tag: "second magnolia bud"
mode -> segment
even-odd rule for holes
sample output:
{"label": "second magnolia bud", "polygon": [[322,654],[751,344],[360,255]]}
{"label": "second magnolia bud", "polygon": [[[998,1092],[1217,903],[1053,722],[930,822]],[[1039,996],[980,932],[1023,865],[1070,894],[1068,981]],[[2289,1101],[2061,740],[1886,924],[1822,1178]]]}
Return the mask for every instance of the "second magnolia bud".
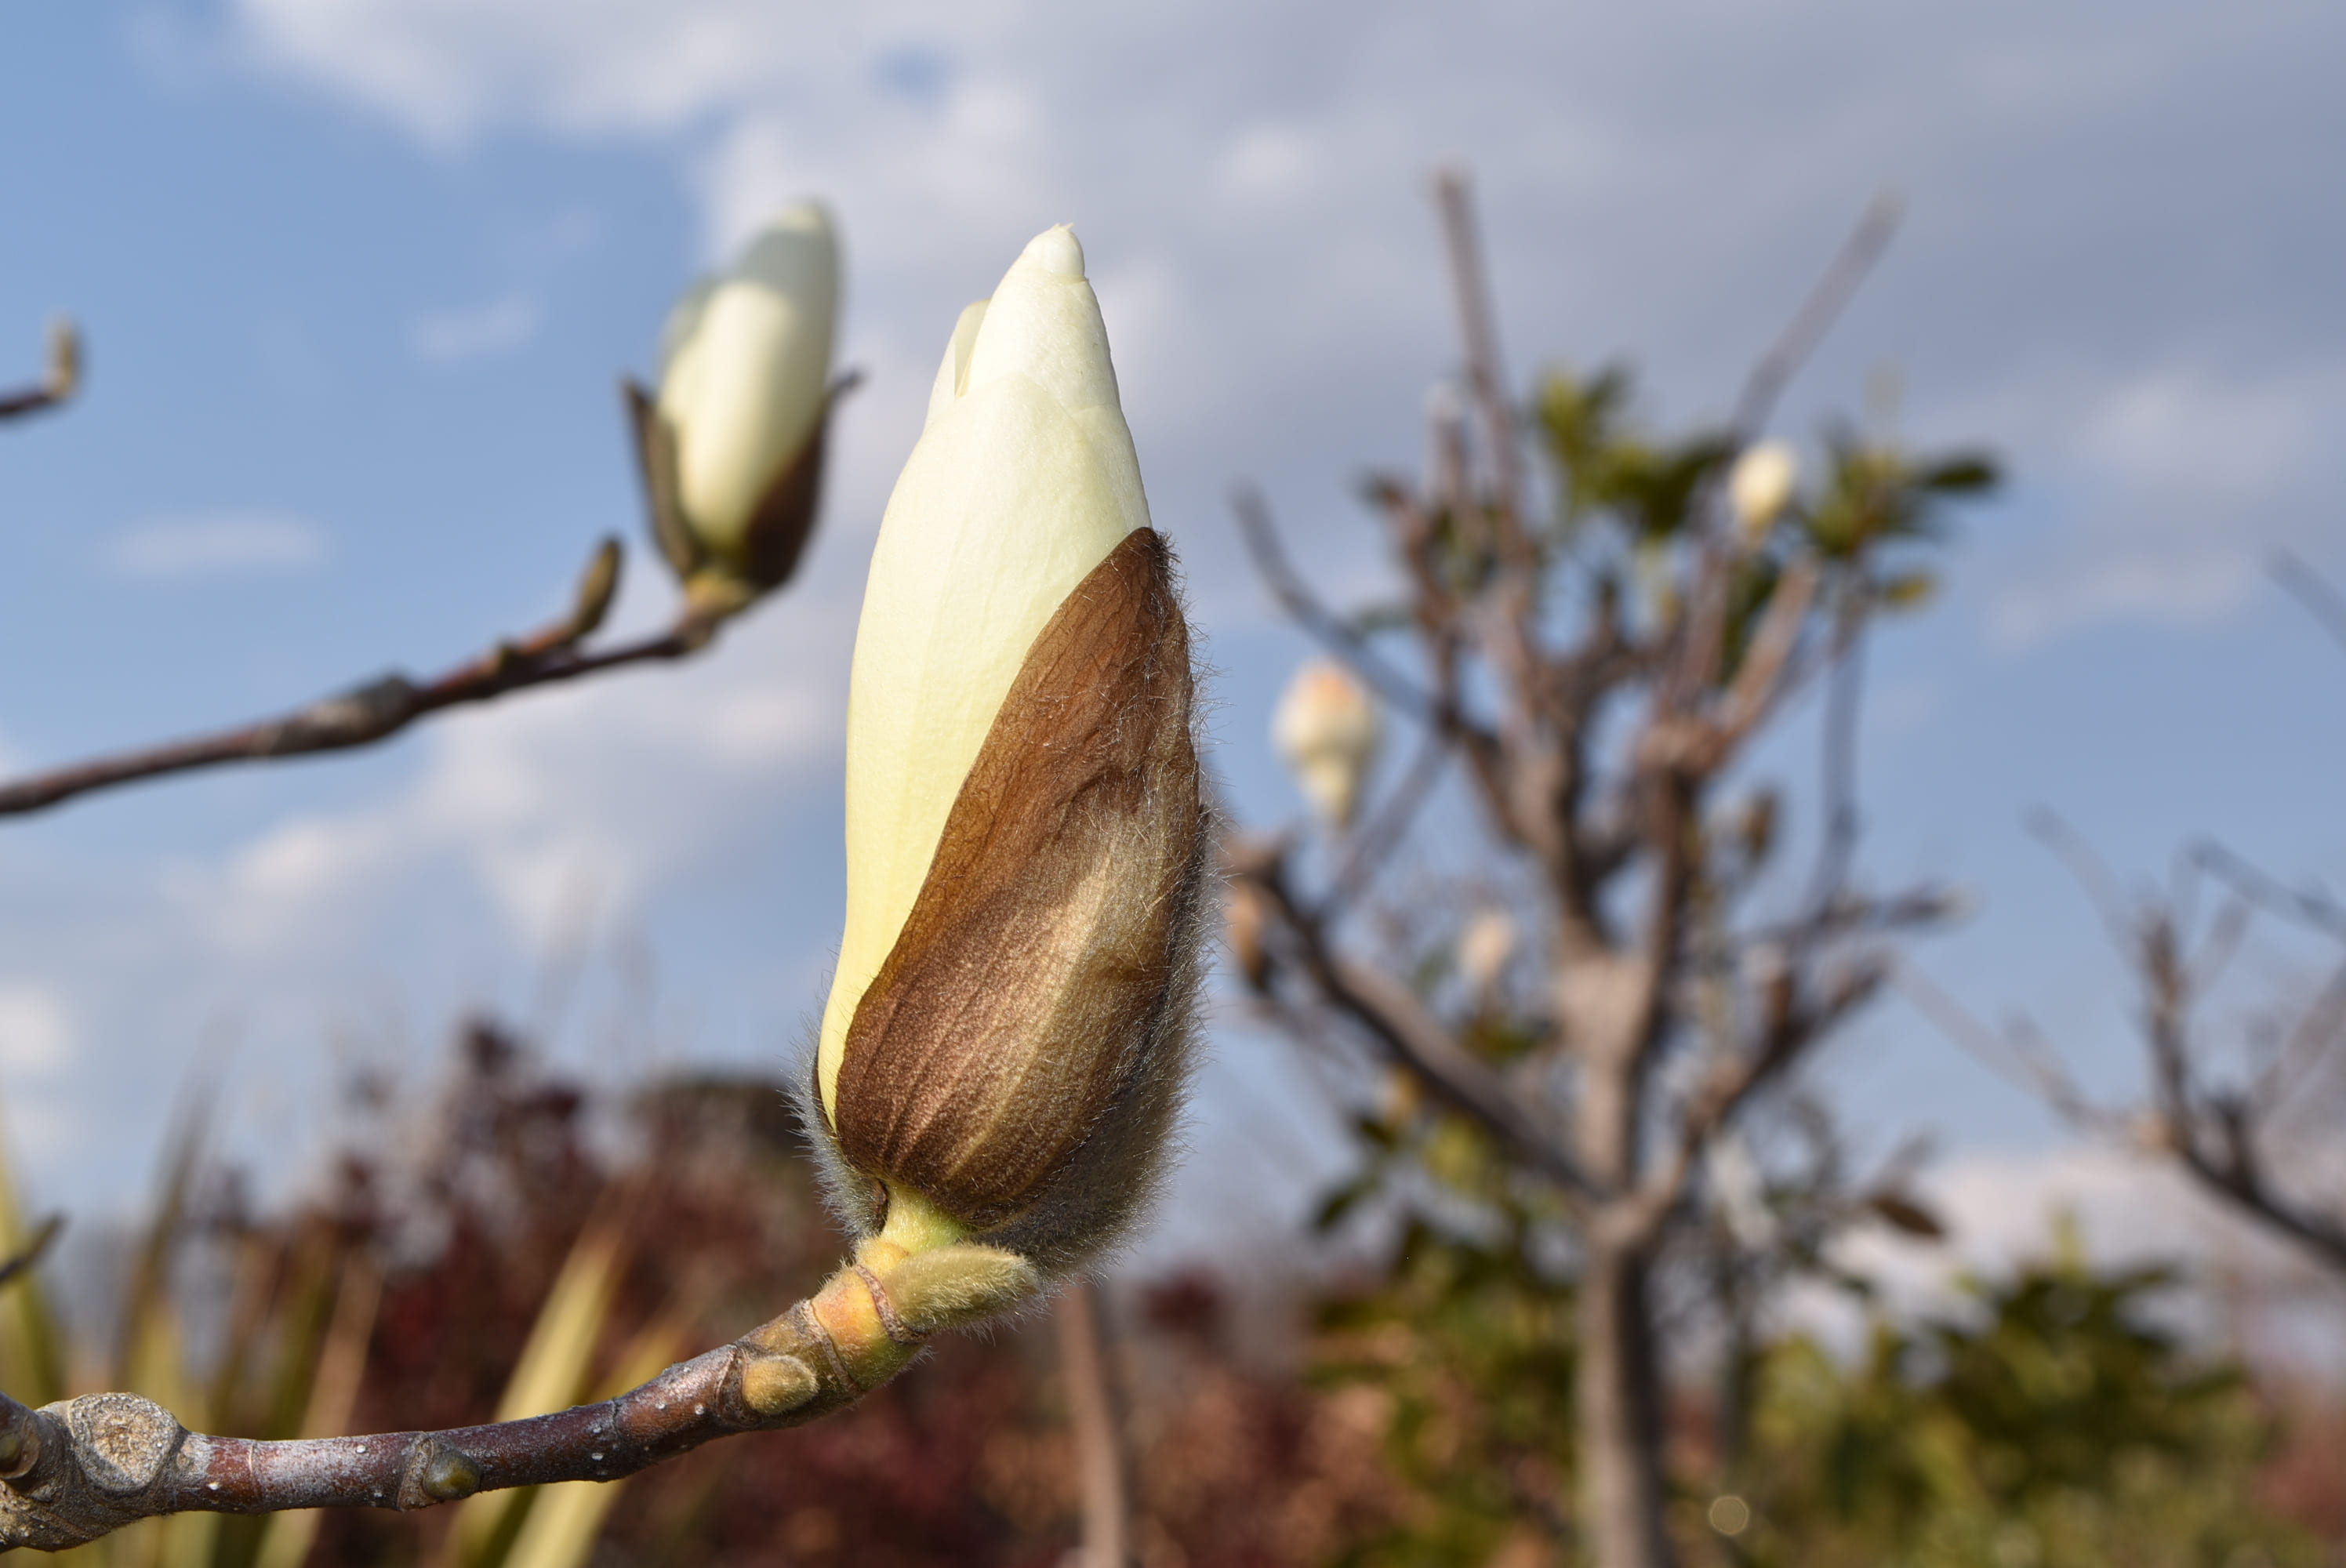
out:
{"label": "second magnolia bud", "polygon": [[760,232],[729,270],[699,281],[677,303],[663,331],[657,397],[628,388],[658,544],[688,589],[712,609],[732,609],[790,577],[811,528],[820,494],[839,282],[837,243],[828,214],[811,200],[784,210]]}
{"label": "second magnolia bud", "polygon": [[1357,809],[1360,789],[1380,743],[1381,725],[1375,704],[1358,681],[1342,667],[1326,659],[1314,659],[1300,667],[1282,696],[1273,716],[1271,738],[1306,799],[1323,818],[1337,827],[1349,827]]}

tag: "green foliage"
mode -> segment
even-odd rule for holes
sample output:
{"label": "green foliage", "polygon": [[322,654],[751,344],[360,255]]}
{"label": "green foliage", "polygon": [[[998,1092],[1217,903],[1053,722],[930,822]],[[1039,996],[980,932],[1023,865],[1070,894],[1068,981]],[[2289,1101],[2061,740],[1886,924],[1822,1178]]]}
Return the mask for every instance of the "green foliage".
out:
{"label": "green foliage", "polygon": [[1573,1350],[1571,1289],[1532,1258],[1519,1227],[1494,1244],[1464,1239],[1419,1222],[1404,1228],[1386,1275],[1374,1288],[1325,1304],[1318,1315],[1317,1378],[1323,1385],[1372,1387],[1386,1404],[1386,1462],[1409,1493],[1393,1525],[1342,1555],[1340,1562],[1367,1565],[1483,1564],[1527,1526],[1549,1534],[1568,1507]]}
{"label": "green foliage", "polygon": [[1754,1518],[1737,1543],[1752,1563],[1973,1565],[2090,1564],[2227,1568],[2315,1561],[2310,1544],[2254,1505],[2253,1477],[2272,1434],[2236,1369],[2197,1359],[2148,1309],[2173,1278],[2160,1269],[2096,1273],[2072,1249],[1994,1284],[1969,1283],[1972,1311],[1903,1328],[1877,1324],[1862,1361],[1844,1369],[1806,1338],[1786,1339],[1766,1353],[1746,1488]]}
{"label": "green foliage", "polygon": [[[1585,378],[1554,368],[1544,377],[1535,403],[1535,426],[1554,476],[1556,519],[1546,541],[1552,550],[1568,552],[1592,572],[1600,596],[1617,595],[1628,579],[1644,580],[1656,615],[1674,615],[1668,555],[1691,535],[1699,504],[1734,450],[1718,433],[1701,432],[1667,441],[1639,430],[1631,418],[1634,383],[1627,368],[1616,363]],[[1829,566],[1850,572],[1866,606],[1892,612],[1922,606],[1935,592],[1936,575],[1911,548],[1943,540],[1947,504],[1990,494],[2000,481],[1994,461],[1974,452],[1913,457],[1889,443],[1841,426],[1826,433],[1823,482],[1794,504],[1770,538],[1747,540],[1729,576],[1729,670],[1779,585],[1790,551],[1805,546]]]}

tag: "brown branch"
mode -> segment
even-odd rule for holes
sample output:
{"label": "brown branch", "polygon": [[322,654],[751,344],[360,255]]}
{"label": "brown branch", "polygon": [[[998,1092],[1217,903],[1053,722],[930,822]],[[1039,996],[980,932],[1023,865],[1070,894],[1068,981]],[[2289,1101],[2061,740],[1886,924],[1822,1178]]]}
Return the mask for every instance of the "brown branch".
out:
{"label": "brown branch", "polygon": [[2317,891],[2290,888],[2217,842],[2206,840],[2193,846],[2189,851],[2192,863],[2222,880],[2247,901],[2303,926],[2346,942],[2346,905]]}
{"label": "brown branch", "polygon": [[[1785,388],[1850,301],[1896,230],[1902,206],[1894,195],[1877,195],[1782,331],[1749,372],[1729,420],[1725,458],[1729,462],[1765,429]],[[1688,599],[1690,616],[1678,666],[1666,687],[1680,703],[1712,679],[1723,642],[1728,607],[1726,583],[1729,552],[1724,518],[1726,463],[1722,462],[1705,478],[1693,504],[1703,540],[1702,556]]]}
{"label": "brown branch", "polygon": [[683,658],[709,644],[721,619],[690,604],[668,631],[595,652],[578,647],[602,622],[617,589],[622,555],[617,539],[604,540],[580,579],[575,607],[562,618],[519,640],[498,642],[489,652],[421,683],[395,672],[279,717],[196,738],[100,758],[0,783],[0,816],[29,814],[94,790],[205,768],[357,748],[385,739],[427,714],[454,707],[488,701],[516,690],[568,681],[631,664]]}
{"label": "brown branch", "polygon": [[1128,1515],[1126,1460],[1114,1398],[1109,1386],[1104,1329],[1096,1288],[1089,1279],[1081,1279],[1064,1289],[1053,1306],[1076,1456],[1083,1521],[1078,1555],[1083,1568],[1126,1568],[1127,1562]]}
{"label": "brown branch", "polygon": [[1648,1227],[1658,1227],[1682,1196],[1695,1163],[1712,1137],[1758,1093],[1790,1069],[1800,1057],[1876,992],[1888,971],[1875,962],[1858,968],[1817,1004],[1802,1006],[1797,975],[1802,966],[1797,955],[1789,955],[1766,984],[1762,1023],[1756,1043],[1744,1052],[1719,1059],[1705,1074],[1680,1115],[1678,1135],[1670,1156],[1641,1183],[1638,1197],[1642,1219]]}
{"label": "brown branch", "polygon": [[2038,1095],[2061,1119],[2075,1127],[2101,1135],[2124,1137],[2129,1135],[2127,1117],[2093,1101],[2054,1054],[2037,1048],[2031,1038],[2017,1032],[2001,1033],[1986,1025],[1911,962],[1900,962],[1892,977],[1900,993],[1958,1047],[2001,1077]]}
{"label": "brown branch", "polygon": [[1458,1044],[1405,988],[1374,970],[1350,962],[1331,951],[1321,925],[1292,900],[1276,861],[1258,857],[1233,857],[1230,873],[1255,891],[1293,938],[1294,959],[1330,1009],[1352,1021],[1392,1061],[1411,1072],[1446,1106],[1490,1133],[1515,1159],[1555,1182],[1576,1200],[1599,1196],[1598,1189],[1566,1150],[1561,1134],[1542,1124],[1497,1074]]}
{"label": "brown branch", "polygon": [[49,365],[42,383],[0,394],[0,420],[27,415],[56,407],[70,400],[77,391],[81,376],[82,348],[78,331],[69,321],[62,321],[52,326],[49,338]]}
{"label": "brown branch", "polygon": [[[2015,1076],[2068,1124],[2140,1152],[2171,1158],[2198,1186],[2300,1247],[2329,1269],[2346,1271],[2346,1220],[2317,1212],[2270,1188],[2262,1176],[2255,1119],[2246,1103],[2227,1095],[2198,1095],[2168,1062],[2154,1062],[2154,1071],[2161,1076],[2158,1110],[2148,1116],[2130,1115],[2094,1103],[2050,1051],[2018,1029],[2005,1035],[1988,1029],[1910,964],[1896,973],[1900,990],[1956,1044],[2002,1074]],[[2154,1044],[2154,1055],[2186,1053],[2181,1037],[2172,1034]]]}
{"label": "brown branch", "polygon": [[1484,420],[1504,540],[1511,535],[1520,547],[1525,519],[1523,487],[1515,421],[1507,397],[1485,268],[1468,177],[1462,169],[1442,170],[1435,182],[1469,391]]}
{"label": "brown branch", "polygon": [[[734,1342],[673,1367],[642,1386],[610,1400],[527,1419],[442,1431],[273,1441],[188,1433],[164,1408],[131,1393],[98,1393],[33,1410],[0,1394],[0,1549],[66,1550],[141,1518],[182,1512],[258,1513],[321,1507],[427,1508],[484,1492],[560,1481],[617,1480],[733,1433],[799,1425],[848,1406],[907,1366],[931,1331],[984,1317],[1031,1296],[1037,1284],[1031,1268],[991,1248],[961,1247],[906,1258],[901,1247],[872,1240],[813,1297]],[[979,1257],[976,1274],[949,1256]]]}
{"label": "brown branch", "polygon": [[1860,590],[1852,585],[1844,585],[1845,597],[1835,618],[1824,715],[1821,731],[1821,837],[1806,902],[1810,921],[1821,921],[1840,897],[1847,882],[1862,826],[1858,801],[1859,724],[1863,675],[1863,633],[1867,612]]}
{"label": "brown branch", "polygon": [[1784,388],[1843,311],[1893,236],[1902,214],[1902,203],[1894,193],[1885,191],[1874,198],[1791,319],[1749,373],[1730,419],[1729,433],[1738,447],[1753,439],[1765,427]]}
{"label": "brown branch", "polygon": [[2277,551],[2270,568],[2276,582],[2302,606],[2342,647],[2346,647],[2346,597],[2293,551]]}
{"label": "brown branch", "polygon": [[1324,921],[1340,913],[1359,900],[1390,855],[1402,841],[1438,779],[1449,751],[1449,738],[1438,729],[1427,729],[1408,772],[1361,832],[1354,837],[1345,859],[1319,907],[1318,918]]}
{"label": "brown branch", "polygon": [[1793,655],[1799,647],[1821,577],[1815,559],[1803,554],[1787,568],[1770,597],[1765,614],[1729,689],[1713,728],[1721,763],[1772,710],[1790,686]]}
{"label": "brown branch", "polygon": [[14,1256],[0,1263],[0,1288],[38,1265],[65,1226],[65,1217],[60,1214],[52,1214],[40,1222],[29,1241]]}
{"label": "brown branch", "polygon": [[1249,484],[1235,488],[1229,500],[1254,566],[1289,616],[1392,705],[1426,725],[1446,728],[1464,726],[1463,716],[1431,696],[1378,656],[1362,635],[1348,625],[1312,593],[1289,559],[1261,494]]}
{"label": "brown branch", "polygon": [[64,400],[59,394],[45,384],[0,393],[0,419],[14,418],[43,411],[56,405]]}
{"label": "brown branch", "polygon": [[[1453,168],[1437,175],[1435,186],[1469,392],[1483,418],[1494,502],[1488,516],[1500,570],[1489,588],[1478,639],[1499,673],[1507,708],[1501,724],[1501,739],[1519,775],[1534,769],[1553,772],[1562,767],[1551,746],[1542,747],[1537,720],[1550,704],[1539,635],[1541,561],[1530,530],[1515,413],[1508,399],[1487,273],[1469,181],[1463,170]],[[1535,831],[1534,840],[1553,836]]]}

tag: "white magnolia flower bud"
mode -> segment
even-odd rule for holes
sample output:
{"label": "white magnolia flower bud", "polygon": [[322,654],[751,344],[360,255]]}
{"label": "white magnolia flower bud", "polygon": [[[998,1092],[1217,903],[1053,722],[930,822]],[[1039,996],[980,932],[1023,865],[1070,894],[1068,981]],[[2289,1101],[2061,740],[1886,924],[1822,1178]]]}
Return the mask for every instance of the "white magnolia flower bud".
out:
{"label": "white magnolia flower bud", "polygon": [[1729,495],[1741,538],[1747,548],[1758,545],[1791,502],[1798,481],[1799,461],[1795,450],[1785,442],[1771,440],[1749,445],[1739,455],[1730,471],[1728,483]]}
{"label": "white magnolia flower bud", "polygon": [[1272,742],[1309,802],[1326,820],[1340,827],[1349,826],[1356,809],[1360,788],[1382,738],[1379,714],[1372,697],[1350,672],[1332,661],[1314,658],[1297,670],[1273,714]]}
{"label": "white magnolia flower bud", "polygon": [[1457,941],[1457,961],[1462,976],[1477,997],[1487,997],[1494,992],[1515,950],[1517,936],[1515,921],[1504,909],[1487,908],[1479,911],[1464,923]]}
{"label": "white magnolia flower bud", "polygon": [[851,676],[847,752],[847,918],[815,1059],[816,1096],[840,1156],[851,1210],[880,1185],[882,1207],[920,1203],[1049,1268],[1070,1261],[1110,1235],[1147,1195],[1179,1087],[1203,877],[1203,814],[1191,734],[1188,640],[1163,545],[1152,529],[1082,248],[1064,225],[1032,240],[990,300],[964,311],[939,373],[925,428],[892,494],[874,549]]}
{"label": "white magnolia flower bud", "polygon": [[711,564],[756,588],[770,587],[790,574],[811,523],[829,387],[840,286],[838,248],[831,219],[821,204],[807,200],[786,209],[761,229],[729,270],[698,282],[676,305],[663,331],[656,411],[674,444],[668,472],[676,519],[686,538],[661,541],[686,575]]}

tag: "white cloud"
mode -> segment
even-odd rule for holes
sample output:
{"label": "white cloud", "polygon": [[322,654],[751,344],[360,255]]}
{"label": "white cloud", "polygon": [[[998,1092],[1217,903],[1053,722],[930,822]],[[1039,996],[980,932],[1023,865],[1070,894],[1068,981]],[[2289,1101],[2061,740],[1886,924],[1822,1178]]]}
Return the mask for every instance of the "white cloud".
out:
{"label": "white cloud", "polygon": [[525,295],[512,295],[474,308],[422,313],[412,322],[409,334],[412,350],[418,358],[432,362],[459,361],[504,352],[522,346],[535,336],[540,321],[540,311],[536,300]]}
{"label": "white cloud", "polygon": [[126,530],[107,545],[104,559],[112,571],[136,577],[169,579],[299,570],[319,565],[327,554],[325,537],[316,526],[301,519],[265,513],[231,512],[151,520]]}
{"label": "white cloud", "polygon": [[[780,201],[820,189],[842,209],[866,355],[911,365],[932,358],[957,304],[985,288],[1027,234],[1073,218],[1091,244],[1153,482],[1183,463],[1209,497],[1232,472],[1298,467],[1324,487],[1371,436],[1402,433],[1415,388],[1444,367],[1449,329],[1420,180],[1440,160],[1470,159],[1484,191],[1502,310],[1519,353],[1639,351],[1675,416],[1715,411],[1866,195],[1892,183],[1912,198],[1910,231],[1808,383],[1846,407],[1870,360],[1898,354],[1926,411],[1995,416],[1947,434],[1991,441],[2053,508],[2044,538],[1991,597],[1991,634],[2014,647],[2114,616],[2198,623],[2236,612],[2273,542],[2346,541],[2346,526],[2308,518],[2338,473],[2341,342],[2314,241],[2259,253],[2274,209],[2239,172],[2337,129],[2312,70],[2340,25],[2308,12],[2223,28],[2180,10],[2148,23],[2108,6],[2055,15],[2010,0],[1938,17],[1816,0],[1762,11],[1704,0],[1626,14],[1486,1],[1434,13],[1397,2],[1266,8],[1224,0],[1148,13],[1039,0],[828,8],[752,0],[237,0],[246,52],[441,141],[509,127],[571,137],[671,136],[701,196],[711,251],[734,244]],[[1199,590],[1211,601],[1227,545],[1209,541]]]}
{"label": "white cloud", "polygon": [[66,1065],[75,1053],[76,1033],[66,1000],[51,988],[35,982],[0,980],[0,1077],[11,1085],[20,1079],[46,1077]]}
{"label": "white cloud", "polygon": [[2248,600],[2277,547],[2315,545],[2336,528],[2325,498],[2338,476],[2339,410],[2346,405],[2346,362],[2231,376],[2192,366],[2166,366],[2107,385],[2073,408],[2035,412],[2053,426],[2035,443],[2065,478],[2075,522],[2002,589],[1992,612],[1994,634],[2006,647],[2027,647],[2079,625],[2115,617],[2200,623],[2229,615]]}
{"label": "white cloud", "polygon": [[[1878,1227],[1859,1229],[1837,1245],[1836,1263],[1876,1282],[1892,1313],[1945,1310],[1959,1301],[1964,1276],[1991,1280],[2006,1275],[2018,1262],[2052,1254],[2060,1225],[2067,1223],[2092,1264],[2111,1268],[2171,1265],[2184,1271],[2184,1289],[2168,1306],[2209,1329],[2218,1309],[2231,1316],[2222,1326],[2235,1347],[2283,1362],[2346,1369],[2346,1334],[2339,1330],[2339,1286],[2287,1244],[2219,1203],[2164,1163],[2088,1144],[2035,1153],[1975,1153],[1950,1159],[1926,1175],[1920,1190],[1951,1233],[1945,1245],[1922,1243]],[[1802,1293],[1796,1311],[1844,1334],[1851,1327],[1845,1306],[1821,1291]]]}
{"label": "white cloud", "polygon": [[430,721],[423,766],[399,790],[352,809],[300,816],[272,827],[214,863],[183,863],[172,876],[172,898],[225,949],[250,960],[350,950],[386,906],[447,892],[452,879],[475,891],[519,952],[542,957],[579,929],[575,904],[590,895],[606,917],[627,920],[662,884],[726,851],[729,838],[754,828],[760,804],[780,785],[837,759],[843,693],[829,659],[809,654],[844,636],[842,619],[801,603],[750,620],[700,665],[531,693]]}
{"label": "white cloud", "polygon": [[645,4],[638,0],[239,0],[236,8],[252,48],[269,65],[324,82],[438,141],[459,140],[503,119],[581,131],[665,129],[693,117],[716,101],[765,77],[790,56],[785,9],[762,0],[699,0],[678,5]]}

